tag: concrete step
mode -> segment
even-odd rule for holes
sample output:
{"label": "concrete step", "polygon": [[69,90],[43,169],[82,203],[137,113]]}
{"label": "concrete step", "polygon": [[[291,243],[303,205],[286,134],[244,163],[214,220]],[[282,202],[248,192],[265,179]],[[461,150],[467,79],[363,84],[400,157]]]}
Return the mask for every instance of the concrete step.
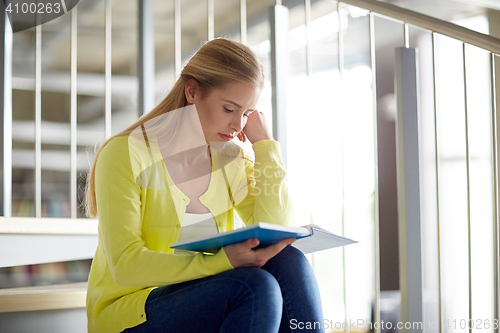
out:
{"label": "concrete step", "polygon": [[76,308],[85,308],[85,300],[86,296],[87,282],[77,283],[43,286],[0,289],[0,313],[7,312],[32,311]]}
{"label": "concrete step", "polygon": [[85,304],[87,282],[79,283],[18,288],[0,289],[0,332],[11,333],[24,333],[28,332],[47,333],[83,333],[87,332],[87,322]]}
{"label": "concrete step", "polygon": [[88,259],[93,258],[97,245],[97,220],[91,219],[47,218],[10,218],[0,217],[0,262],[0,267],[6,267],[65,261]]}

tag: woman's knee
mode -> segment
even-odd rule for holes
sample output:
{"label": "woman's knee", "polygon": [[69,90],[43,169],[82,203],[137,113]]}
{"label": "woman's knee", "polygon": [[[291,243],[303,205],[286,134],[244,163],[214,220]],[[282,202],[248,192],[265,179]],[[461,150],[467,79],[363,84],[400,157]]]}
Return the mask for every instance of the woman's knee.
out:
{"label": "woman's knee", "polygon": [[227,314],[221,327],[220,332],[277,332],[282,318],[283,300],[281,290],[277,281],[269,272],[257,267],[246,267],[242,268],[237,268],[224,275],[224,280],[221,280],[227,289],[232,291],[227,303]]}
{"label": "woman's knee", "polygon": [[275,277],[267,271],[257,267],[244,267],[240,268],[237,268],[233,270],[230,278],[233,283],[237,284],[242,292],[250,293],[255,301],[269,303],[270,306],[276,306],[281,307],[282,301],[281,289]]}
{"label": "woman's knee", "polygon": [[293,246],[288,245],[276,256],[279,256],[288,259],[300,260],[304,260],[308,261],[304,254],[300,250]]}
{"label": "woman's knee", "polygon": [[301,251],[294,247],[289,245],[274,257],[269,260],[263,268],[267,270],[271,270],[276,269],[287,271],[291,274],[295,271],[305,268],[307,269],[311,266],[309,262],[305,256]]}

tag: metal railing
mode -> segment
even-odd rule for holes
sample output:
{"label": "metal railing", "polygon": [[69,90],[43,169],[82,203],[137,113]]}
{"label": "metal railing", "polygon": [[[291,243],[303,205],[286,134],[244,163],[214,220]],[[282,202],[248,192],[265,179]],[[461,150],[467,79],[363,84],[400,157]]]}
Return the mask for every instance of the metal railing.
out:
{"label": "metal railing", "polygon": [[[480,33],[446,21],[441,20],[390,4],[378,1],[370,0],[343,0],[340,2],[350,5],[365,9],[373,13],[397,20],[401,22],[426,29],[430,31],[462,41],[468,44],[473,45],[491,52],[500,56],[500,40],[492,36]],[[407,38],[407,33],[404,37]]]}
{"label": "metal railing", "polygon": [[[342,0],[339,4],[340,9],[342,4],[355,6],[369,11],[370,25],[371,64],[374,81],[376,76],[374,41],[374,15],[386,17],[404,23],[403,38],[405,47],[409,48],[409,25],[425,29],[432,33],[432,47],[434,94],[435,152],[437,224],[438,268],[439,300],[438,304],[439,320],[439,332],[444,331],[443,304],[441,296],[442,290],[440,239],[441,239],[440,225],[439,196],[440,191],[439,184],[440,174],[438,138],[438,132],[437,128],[438,118],[436,83],[436,39],[436,35],[441,35],[453,38],[462,43],[463,78],[464,90],[466,166],[468,238],[468,259],[469,302],[468,306],[469,318],[461,318],[469,322],[474,322],[472,307],[473,292],[472,288],[471,201],[471,179],[469,141],[469,130],[467,90],[466,45],[472,45],[489,52],[490,63],[491,111],[491,129],[492,137],[492,162],[491,170],[493,177],[493,205],[494,255],[494,318],[490,318],[498,323],[499,317],[499,202],[498,163],[498,130],[496,100],[495,57],[500,54],[500,39],[467,29],[463,27],[382,2],[369,0]],[[422,264],[409,267],[407,272],[400,272],[400,282],[402,297],[402,322],[408,322],[416,319],[423,323],[422,312],[415,318],[407,310],[418,306],[422,307],[422,300],[409,296],[413,291],[408,289],[407,275],[422,275]],[[420,212],[420,203],[408,202],[402,197],[399,210],[408,210],[408,206],[413,206],[414,211]],[[378,303],[379,285],[376,279],[375,316],[375,322],[380,322],[380,311]],[[378,274],[380,267],[378,252],[378,236],[375,234],[376,270]],[[417,246],[406,250],[422,253],[422,244],[420,241]],[[410,140],[418,143],[418,135],[408,136],[403,135],[404,140]],[[400,228],[406,228],[406,218],[402,218],[400,213]],[[342,58],[342,38],[339,36],[339,58]],[[373,85],[374,97],[373,106],[376,111],[376,85]],[[400,242],[410,243],[411,238],[400,238]],[[378,230],[377,213],[375,217],[376,223],[375,230]],[[407,178],[402,180],[408,183],[411,179]],[[472,327],[468,326],[468,330],[472,333]],[[398,197],[404,195],[398,192]],[[418,221],[420,228],[420,215]],[[410,331],[423,331],[411,329]],[[498,327],[494,330],[498,332]]]}

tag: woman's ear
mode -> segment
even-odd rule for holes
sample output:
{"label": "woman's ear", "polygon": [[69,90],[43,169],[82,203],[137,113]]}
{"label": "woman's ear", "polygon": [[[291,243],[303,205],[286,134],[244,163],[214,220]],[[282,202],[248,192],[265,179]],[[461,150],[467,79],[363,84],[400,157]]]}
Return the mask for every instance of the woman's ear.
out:
{"label": "woman's ear", "polygon": [[191,104],[194,104],[197,94],[199,91],[199,86],[196,80],[194,79],[190,79],[186,82],[185,87],[185,93],[186,101]]}

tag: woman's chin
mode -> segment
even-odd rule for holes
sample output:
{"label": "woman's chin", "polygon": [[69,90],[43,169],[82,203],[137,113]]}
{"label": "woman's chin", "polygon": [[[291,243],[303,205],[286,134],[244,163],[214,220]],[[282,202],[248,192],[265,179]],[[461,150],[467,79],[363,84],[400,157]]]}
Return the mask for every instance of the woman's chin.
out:
{"label": "woman's chin", "polygon": [[227,145],[228,141],[213,141],[209,143],[210,147],[216,149],[221,149],[225,147]]}

